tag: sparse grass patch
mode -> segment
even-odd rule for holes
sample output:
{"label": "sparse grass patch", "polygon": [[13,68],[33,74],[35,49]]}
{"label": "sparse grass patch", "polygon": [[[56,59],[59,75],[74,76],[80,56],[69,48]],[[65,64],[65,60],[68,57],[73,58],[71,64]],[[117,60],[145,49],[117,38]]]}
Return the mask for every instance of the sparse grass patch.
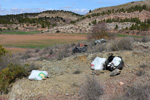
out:
{"label": "sparse grass patch", "polygon": [[111,50],[113,51],[126,50],[132,50],[133,48],[133,38],[129,37],[125,37],[127,38],[124,38],[118,41],[114,41],[111,46]]}
{"label": "sparse grass patch", "polygon": [[104,91],[102,87],[98,81],[97,81],[95,77],[90,78],[92,77],[87,77],[86,81],[83,83],[85,83],[81,88],[80,92],[81,98],[83,100],[100,100],[100,98],[104,93]]}
{"label": "sparse grass patch", "polygon": [[64,48],[58,52],[57,56],[57,60],[61,60],[65,57],[68,57],[69,56],[69,52],[67,47]]}
{"label": "sparse grass patch", "polygon": [[81,72],[82,71],[78,69],[74,71],[73,74],[80,74]]}
{"label": "sparse grass patch", "polygon": [[147,43],[145,42],[150,42],[150,37],[144,37],[141,39],[141,42]]}
{"label": "sparse grass patch", "polygon": [[150,96],[150,86],[148,85],[143,86],[141,85],[136,85],[132,86],[129,88],[128,89],[125,93],[125,96],[121,99],[124,100],[149,100]]}
{"label": "sparse grass patch", "polygon": [[118,32],[117,36],[120,37],[130,37],[139,38],[143,38],[145,36],[136,36],[132,35],[120,34]]}
{"label": "sparse grass patch", "polygon": [[139,67],[144,69],[148,67],[148,65],[147,64],[146,64],[139,65],[141,66]]}
{"label": "sparse grass patch", "polygon": [[0,34],[12,34],[23,35],[36,34],[40,33],[40,31],[31,31],[27,32],[19,31],[11,31],[13,32],[9,31],[11,32],[0,32]]}
{"label": "sparse grass patch", "polygon": [[35,49],[35,53],[37,53],[41,50],[38,48],[37,48]]}
{"label": "sparse grass patch", "polygon": [[65,44],[77,42],[81,42],[77,40],[68,40],[70,41],[66,40],[57,40],[53,39],[55,40],[50,39],[52,40],[47,40],[33,41],[29,41],[23,42],[12,44],[5,44],[6,47],[11,47],[26,48],[32,48],[30,49],[39,48],[44,48],[53,46],[59,44]]}
{"label": "sparse grass patch", "polygon": [[142,76],[146,74],[146,72],[144,70],[140,70],[136,72],[137,77],[138,76]]}

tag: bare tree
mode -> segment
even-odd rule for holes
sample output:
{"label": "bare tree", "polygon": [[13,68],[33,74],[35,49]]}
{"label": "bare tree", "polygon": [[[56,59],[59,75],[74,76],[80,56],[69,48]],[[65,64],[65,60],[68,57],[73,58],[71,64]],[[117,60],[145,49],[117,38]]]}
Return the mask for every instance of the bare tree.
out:
{"label": "bare tree", "polygon": [[88,35],[88,39],[91,40],[92,39],[96,39],[107,38],[108,36],[107,31],[108,33],[108,29],[106,23],[102,22],[103,23],[100,23],[93,25],[92,29],[92,33]]}
{"label": "bare tree", "polygon": [[105,33],[108,31],[106,23],[102,22],[103,23],[99,23],[93,26],[92,33],[104,34]]}

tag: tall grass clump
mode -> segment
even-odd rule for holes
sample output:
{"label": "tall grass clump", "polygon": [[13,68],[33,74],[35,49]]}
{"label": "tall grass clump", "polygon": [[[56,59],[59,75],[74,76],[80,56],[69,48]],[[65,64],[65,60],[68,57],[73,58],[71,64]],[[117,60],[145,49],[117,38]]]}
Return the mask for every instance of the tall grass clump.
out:
{"label": "tall grass clump", "polygon": [[114,41],[111,46],[111,50],[114,51],[127,50],[132,50],[133,48],[133,41],[134,43],[133,38],[129,37],[126,37],[118,41]]}
{"label": "tall grass clump", "polygon": [[104,92],[103,88],[100,84],[95,78],[95,77],[90,78],[92,77],[87,77],[87,78],[84,84],[81,88],[80,92],[81,98],[83,100],[100,100],[100,98],[104,93]]}
{"label": "tall grass clump", "polygon": [[123,100],[150,100],[150,86],[148,85],[143,85],[145,86],[139,85],[134,85],[130,87],[126,92],[124,98],[123,96]]}

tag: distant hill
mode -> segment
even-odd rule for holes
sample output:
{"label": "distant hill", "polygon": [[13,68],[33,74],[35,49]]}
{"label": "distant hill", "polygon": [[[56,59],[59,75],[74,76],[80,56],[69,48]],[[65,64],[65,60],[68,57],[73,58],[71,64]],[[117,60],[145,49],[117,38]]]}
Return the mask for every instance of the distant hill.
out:
{"label": "distant hill", "polygon": [[[83,16],[82,16],[76,20],[72,21],[71,20],[71,25],[66,26],[58,27],[58,28],[56,27],[50,30],[49,32],[56,32],[55,30],[60,31],[61,33],[62,29],[64,33],[66,29],[66,33],[70,32],[75,33],[77,32],[82,33],[90,33],[91,31],[92,26],[98,23],[104,22],[107,23],[108,29],[113,30],[123,31],[127,30],[128,31],[132,30],[141,31],[149,31],[150,29],[150,1],[135,1],[137,2],[132,2],[116,6],[106,7],[102,8],[98,8],[90,12]],[[77,30],[77,27],[79,27],[79,30]],[[70,27],[75,27],[74,29]],[[62,28],[64,27],[64,29]]]}
{"label": "distant hill", "polygon": [[63,25],[69,23],[71,22],[69,21],[76,20],[82,16],[82,15],[77,14],[70,11],[56,10],[46,10],[48,11],[44,11],[39,13],[26,13],[14,15],[8,15],[0,16],[0,28],[2,29],[6,29],[7,31],[7,29],[11,30],[9,29],[24,30],[36,30],[38,28],[49,28],[59,25]]}

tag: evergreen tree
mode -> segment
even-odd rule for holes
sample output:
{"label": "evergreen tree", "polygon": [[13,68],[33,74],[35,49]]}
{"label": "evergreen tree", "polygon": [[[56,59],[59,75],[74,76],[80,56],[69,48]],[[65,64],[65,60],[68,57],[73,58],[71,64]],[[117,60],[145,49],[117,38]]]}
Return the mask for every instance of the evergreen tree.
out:
{"label": "evergreen tree", "polygon": [[116,25],[115,28],[116,31],[118,29],[118,25]]}

